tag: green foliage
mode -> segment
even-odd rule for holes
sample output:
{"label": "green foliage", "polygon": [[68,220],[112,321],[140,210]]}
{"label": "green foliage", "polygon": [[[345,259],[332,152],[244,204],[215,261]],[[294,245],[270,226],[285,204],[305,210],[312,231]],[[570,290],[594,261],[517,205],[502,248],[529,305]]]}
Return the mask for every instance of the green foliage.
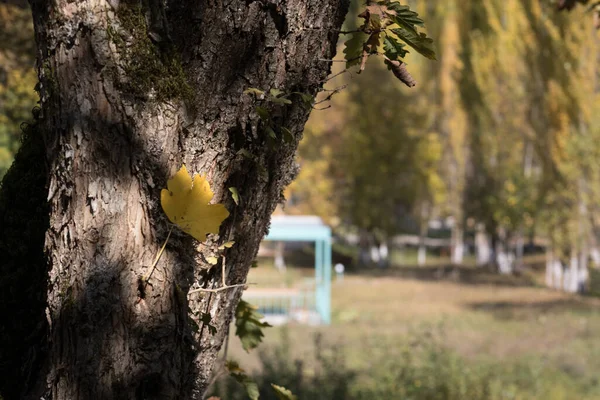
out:
{"label": "green foliage", "polygon": [[276,384],[271,384],[271,385],[277,396],[278,400],[297,400],[297,397],[289,390],[281,386],[275,385]]}
{"label": "green foliage", "polygon": [[403,60],[408,51],[405,47],[404,43],[431,60],[436,58],[432,40],[425,33],[417,31],[417,27],[424,27],[424,22],[417,13],[411,10],[409,6],[403,5],[396,1],[388,0],[383,0],[367,6],[359,15],[365,21],[358,30],[348,33],[352,36],[344,43],[344,53],[347,69],[360,64],[360,73],[365,69],[367,60],[372,55],[378,55],[381,41],[383,38],[383,53],[388,64],[390,60],[399,62],[390,64],[395,76],[409,86],[414,86],[414,81],[405,69]]}
{"label": "green foliage", "polygon": [[257,307],[250,304],[244,300],[240,300],[236,309],[235,314],[236,335],[240,338],[243,348],[248,352],[257,347],[261,342],[264,335],[261,329],[272,326],[267,323],[260,320],[264,317],[256,311]]}
{"label": "green foliage", "polygon": [[236,361],[226,361],[226,368],[233,379],[237,382],[243,386],[248,396],[252,400],[258,400],[260,396],[258,386],[256,382],[251,378],[247,374],[239,365]]}
{"label": "green foliage", "polygon": [[29,119],[31,110],[38,100],[38,96],[34,89],[37,79],[34,67],[35,63],[35,47],[33,26],[31,18],[31,12],[28,8],[7,4],[0,4],[0,178],[6,173],[20,145],[20,124]]}
{"label": "green foliage", "polygon": [[411,47],[424,56],[430,59],[435,59],[435,51],[433,47],[433,40],[427,37],[426,34],[406,29],[400,28],[395,28],[390,31],[406,43]]}
{"label": "green foliage", "polygon": [[400,58],[404,58],[408,52],[405,48],[404,44],[397,41],[394,37],[386,35],[384,38],[384,50],[387,57],[392,60],[397,60]]}
{"label": "green foliage", "polygon": [[365,33],[361,31],[352,34],[350,38],[345,42],[343,51],[345,56],[346,62],[346,68],[350,68],[356,65],[359,65],[362,57],[363,45],[370,36]]}
{"label": "green foliage", "polygon": [[[350,350],[337,344],[321,343],[320,337],[315,337],[314,355],[294,358],[290,350],[290,344],[285,337],[280,345],[261,352],[261,369],[254,375],[263,400],[282,400],[280,396],[272,391],[270,382],[279,382],[302,400],[361,400],[384,399],[453,400],[569,400],[573,398],[589,400],[596,399],[600,394],[598,387],[592,382],[581,380],[574,374],[545,366],[544,361],[525,358],[502,364],[496,362],[467,360],[440,345],[439,336],[444,333],[436,330],[424,329],[407,336],[402,336],[370,342],[366,339],[361,351],[369,353],[368,364],[357,370],[342,356]],[[227,380],[220,380],[215,394],[230,400],[245,399],[246,393],[239,390]]]}
{"label": "green foliage", "polygon": [[[282,144],[292,143],[295,139],[294,135],[291,130],[279,124],[271,109],[274,105],[276,111],[280,111],[280,108],[293,104],[293,101],[289,99],[294,95],[299,96],[303,106],[309,109],[314,101],[314,97],[306,93],[294,92],[287,94],[279,89],[275,88],[269,90],[268,94],[262,90],[254,88],[248,88],[242,93],[253,96],[256,102],[263,102],[255,105],[255,111],[261,122],[259,127],[267,136],[267,142],[269,146],[273,148]],[[246,150],[246,158],[253,158]]]}
{"label": "green foliage", "polygon": [[232,197],[236,205],[239,205],[241,199],[238,191],[236,187],[230,187],[229,189],[230,193],[231,191]]}

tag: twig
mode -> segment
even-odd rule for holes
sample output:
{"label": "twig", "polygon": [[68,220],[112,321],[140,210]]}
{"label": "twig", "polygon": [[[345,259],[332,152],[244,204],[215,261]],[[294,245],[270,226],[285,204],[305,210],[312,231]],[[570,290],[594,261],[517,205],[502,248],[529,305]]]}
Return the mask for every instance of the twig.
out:
{"label": "twig", "polygon": [[229,289],[238,287],[242,287],[250,285],[249,283],[246,283],[242,284],[228,285],[226,286],[214,289],[208,289],[202,288],[191,290],[188,292],[188,296],[189,294],[193,294],[199,292],[216,293]]}
{"label": "twig", "polygon": [[344,69],[344,70],[326,78],[326,79],[321,82],[324,83],[328,82],[328,81],[333,79],[340,75],[345,73],[349,73],[348,69]]}
{"label": "twig", "polygon": [[347,62],[352,61],[357,59],[362,58],[362,56],[349,60],[342,60],[324,59],[318,59],[318,61],[327,62]]}
{"label": "twig", "polygon": [[[341,86],[330,91],[332,92],[322,100],[318,101],[313,104],[313,108],[317,105],[331,100],[332,96],[338,93],[347,87],[347,85],[342,85],[344,86]],[[315,108],[317,110],[321,110],[323,109],[319,109]]]}
{"label": "twig", "polygon": [[144,281],[144,289],[145,289],[151,276],[156,268],[157,264],[163,253],[167,244],[173,229],[173,226],[171,226],[168,233],[167,237],[165,241],[157,255],[152,265],[152,269],[147,277]]}

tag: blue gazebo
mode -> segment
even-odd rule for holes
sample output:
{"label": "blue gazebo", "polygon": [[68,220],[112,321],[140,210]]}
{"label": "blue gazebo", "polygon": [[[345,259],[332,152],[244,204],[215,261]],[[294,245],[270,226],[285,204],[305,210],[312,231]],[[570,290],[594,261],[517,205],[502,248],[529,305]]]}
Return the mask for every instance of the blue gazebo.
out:
{"label": "blue gazebo", "polygon": [[[309,292],[306,296],[314,299],[288,299],[289,306],[283,308],[288,312],[295,305],[299,305],[319,315],[321,324],[329,324],[331,320],[331,230],[318,216],[298,216],[278,215],[272,217],[270,230],[264,240],[271,241],[306,242],[315,242],[315,273],[314,292]],[[272,300],[279,296],[275,295],[268,296]],[[268,308],[264,308],[265,315],[269,313]],[[254,301],[260,296],[252,296]],[[264,299],[260,303],[264,304]]]}

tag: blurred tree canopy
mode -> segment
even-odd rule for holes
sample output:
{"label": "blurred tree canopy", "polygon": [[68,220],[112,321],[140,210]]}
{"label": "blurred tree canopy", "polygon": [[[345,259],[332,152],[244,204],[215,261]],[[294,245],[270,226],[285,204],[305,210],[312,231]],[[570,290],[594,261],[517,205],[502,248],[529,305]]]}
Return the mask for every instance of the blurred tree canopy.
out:
{"label": "blurred tree canopy", "polygon": [[[376,55],[389,53],[383,42],[369,48],[371,53],[360,75],[345,70],[343,44],[352,34],[341,41],[334,73],[316,108],[308,124],[299,150],[300,175],[288,190],[287,212],[318,214],[334,226],[343,225],[385,239],[403,231],[418,232],[429,220],[450,217],[454,222],[452,237],[455,258],[460,263],[463,231],[482,226],[496,252],[535,237],[546,238],[553,258],[567,262],[591,251],[599,255],[600,221],[600,164],[599,76],[600,46],[598,31],[598,2],[537,0],[450,0],[446,2],[425,1],[409,3],[427,23],[427,34],[434,40],[438,62],[433,62],[409,53],[404,57],[419,87],[412,91],[399,82],[380,84],[388,73]],[[31,108],[36,104],[33,31],[29,8],[21,1],[0,3],[0,176],[6,171],[19,144],[20,124],[29,118]],[[370,21],[364,16],[347,22],[345,29],[351,33]],[[356,1],[350,14],[356,16],[363,5]],[[597,23],[588,23],[590,6]]]}
{"label": "blurred tree canopy", "polygon": [[36,104],[38,96],[34,89],[37,82],[37,76],[34,68],[35,64],[35,45],[31,12],[26,3],[20,2],[0,3],[0,177],[2,177],[12,162],[13,157],[19,147],[21,130],[19,125],[30,119],[32,109]]}
{"label": "blurred tree canopy", "polygon": [[[522,246],[525,239],[545,238],[555,259],[568,263],[595,248],[599,232],[600,172],[597,160],[600,151],[599,88],[600,43],[597,28],[590,23],[587,8],[542,0],[480,0],[474,1],[415,2],[416,9],[427,23],[427,33],[434,39],[438,61],[434,62],[407,55],[407,62],[418,83],[417,90],[410,90],[402,85],[379,85],[384,70],[372,62],[361,75],[342,72],[342,65],[337,70],[340,76],[328,83],[332,92],[348,84],[348,89],[333,97],[328,110],[312,114],[300,150],[301,174],[289,191],[292,200],[291,212],[316,213],[331,221],[390,236],[408,230],[402,222],[408,215],[415,220],[451,217],[454,221],[453,246],[460,246],[464,229],[482,225],[496,253]],[[311,186],[317,176],[325,176],[323,186],[317,189]],[[556,9],[569,9],[572,13],[561,13]],[[585,267],[581,261],[576,269]]]}

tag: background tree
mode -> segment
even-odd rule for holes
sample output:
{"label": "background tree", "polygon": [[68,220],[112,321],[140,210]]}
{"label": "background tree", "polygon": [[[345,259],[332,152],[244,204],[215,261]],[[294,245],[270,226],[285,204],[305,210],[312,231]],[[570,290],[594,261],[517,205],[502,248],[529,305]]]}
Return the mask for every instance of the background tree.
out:
{"label": "background tree", "polygon": [[29,113],[38,99],[37,93],[33,90],[37,80],[35,69],[35,45],[31,13],[25,0],[16,4],[0,3],[0,178],[2,177],[10,165],[19,146],[20,140],[20,124],[29,119]]}

